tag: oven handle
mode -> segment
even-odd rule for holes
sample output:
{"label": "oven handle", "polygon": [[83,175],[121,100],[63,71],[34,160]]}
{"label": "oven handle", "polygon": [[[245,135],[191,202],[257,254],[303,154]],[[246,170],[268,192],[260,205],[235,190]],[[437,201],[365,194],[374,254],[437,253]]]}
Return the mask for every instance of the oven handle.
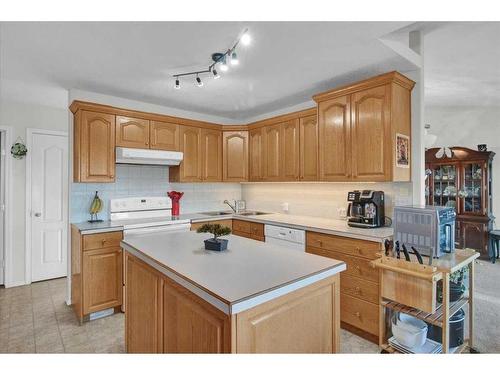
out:
{"label": "oven handle", "polygon": [[189,231],[191,227],[190,223],[185,224],[174,224],[161,226],[157,226],[144,228],[140,228],[128,229],[124,230],[124,235],[132,235],[163,232],[187,231]]}

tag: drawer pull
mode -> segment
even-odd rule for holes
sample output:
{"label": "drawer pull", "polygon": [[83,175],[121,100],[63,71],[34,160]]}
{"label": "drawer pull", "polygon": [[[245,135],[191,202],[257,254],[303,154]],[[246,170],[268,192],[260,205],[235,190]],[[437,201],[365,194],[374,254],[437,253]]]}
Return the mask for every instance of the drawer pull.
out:
{"label": "drawer pull", "polygon": [[320,247],[321,245],[322,247],[322,241],[318,239],[316,241]]}
{"label": "drawer pull", "polygon": [[355,312],[354,315],[359,318],[361,314],[359,313],[361,312]]}
{"label": "drawer pull", "polygon": [[355,268],[357,271],[360,271],[361,269],[359,265],[356,265]]}
{"label": "drawer pull", "polygon": [[102,239],[102,243],[103,245],[108,241],[106,239]]}
{"label": "drawer pull", "polygon": [[361,248],[360,247],[356,247],[356,251],[361,254],[362,252]]}
{"label": "drawer pull", "polygon": [[355,289],[356,293],[358,293],[359,294],[361,290],[360,287],[356,286]]}

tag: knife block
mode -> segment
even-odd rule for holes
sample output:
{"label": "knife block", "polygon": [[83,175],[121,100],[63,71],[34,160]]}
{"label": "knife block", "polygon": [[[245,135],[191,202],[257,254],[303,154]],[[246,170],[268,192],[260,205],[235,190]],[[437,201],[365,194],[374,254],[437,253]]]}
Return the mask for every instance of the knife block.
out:
{"label": "knife block", "polygon": [[418,309],[431,314],[435,312],[437,307],[436,296],[436,282],[442,278],[442,272],[438,271],[437,267],[425,265],[389,257],[382,257],[371,262],[376,268],[380,269],[380,294],[383,298]]}

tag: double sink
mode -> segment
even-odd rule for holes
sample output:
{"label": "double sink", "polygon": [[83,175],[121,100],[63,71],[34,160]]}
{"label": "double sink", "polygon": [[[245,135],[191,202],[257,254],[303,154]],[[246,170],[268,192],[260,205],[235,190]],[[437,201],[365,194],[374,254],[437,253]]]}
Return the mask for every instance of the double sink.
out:
{"label": "double sink", "polygon": [[205,212],[201,213],[204,215],[211,216],[216,216],[233,215],[247,216],[260,215],[269,214],[265,212],[255,211],[248,211],[247,210],[240,212],[236,213],[232,211],[221,211]]}

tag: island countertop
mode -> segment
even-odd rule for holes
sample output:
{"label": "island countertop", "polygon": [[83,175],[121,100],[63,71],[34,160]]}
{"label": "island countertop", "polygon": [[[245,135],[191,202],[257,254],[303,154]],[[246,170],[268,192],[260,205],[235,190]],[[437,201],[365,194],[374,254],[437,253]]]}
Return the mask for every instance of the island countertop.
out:
{"label": "island countertop", "polygon": [[162,232],[150,234],[127,236],[122,242],[122,247],[127,251],[188,289],[214,306],[228,314],[235,314],[336,274],[346,269],[344,262],[249,239],[232,235],[225,237],[229,240],[228,249],[222,252],[205,251],[203,241],[211,235],[191,232]]}

